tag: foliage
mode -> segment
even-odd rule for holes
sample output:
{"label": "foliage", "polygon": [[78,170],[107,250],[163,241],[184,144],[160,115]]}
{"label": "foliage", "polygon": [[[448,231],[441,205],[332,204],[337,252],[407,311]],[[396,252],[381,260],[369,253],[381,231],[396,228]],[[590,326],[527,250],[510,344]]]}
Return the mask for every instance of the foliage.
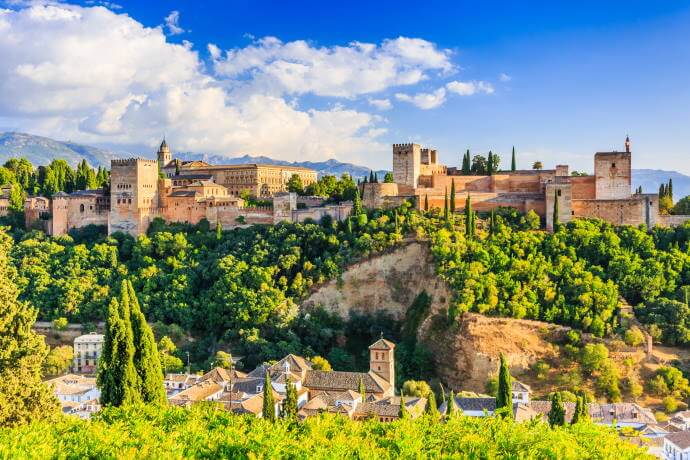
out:
{"label": "foliage", "polygon": [[339,180],[336,176],[328,175],[324,176],[318,179],[318,181],[309,185],[304,188],[303,194],[310,196],[320,196],[325,197],[334,202],[347,201],[353,200],[355,196],[355,190],[357,190],[357,185],[349,174],[343,174]]}
{"label": "foliage", "polygon": [[498,411],[504,408],[504,416],[511,417],[513,413],[512,408],[512,380],[506,358],[502,352],[500,355],[500,364],[498,380],[498,387],[496,395],[496,410]]}
{"label": "foliage", "polygon": [[620,439],[613,429],[592,424],[581,424],[550,429],[545,423],[529,423],[517,424],[500,418],[455,417],[442,424],[431,417],[411,418],[390,423],[381,423],[375,420],[351,421],[343,417],[327,414],[310,418],[300,425],[287,420],[270,421],[250,416],[237,416],[210,406],[200,405],[189,409],[174,407],[163,409],[144,407],[108,409],[95,420],[85,421],[64,417],[57,424],[41,423],[0,431],[0,458],[166,458],[170,459],[195,458],[368,458],[372,459],[413,458],[441,458],[463,456],[482,458],[615,458],[621,460],[651,458],[644,449]]}
{"label": "foliage", "polygon": [[690,215],[690,196],[686,196],[678,201],[672,208],[672,214],[681,215]]}
{"label": "foliage", "polygon": [[565,425],[565,410],[560,392],[556,392],[552,397],[551,402],[551,406],[550,410],[548,414],[548,421],[551,426],[561,426]]}
{"label": "foliage", "polygon": [[263,387],[263,396],[262,417],[266,420],[273,422],[276,418],[274,397],[273,396],[273,390],[270,376],[268,371],[266,371],[265,376]]}
{"label": "foliage", "polygon": [[394,177],[392,172],[386,172],[385,176],[384,177],[384,183],[393,183],[394,181]]}
{"label": "foliage", "polygon": [[73,347],[68,345],[61,346],[58,346],[51,348],[42,365],[42,372],[44,376],[57,376],[66,373],[70,368],[72,364],[74,356],[73,355]]}
{"label": "foliage", "polygon": [[8,425],[24,424],[37,419],[51,417],[57,414],[58,402],[48,387],[41,382],[41,367],[48,352],[43,337],[35,333],[31,328],[36,318],[36,311],[28,304],[18,300],[19,292],[15,283],[17,275],[14,267],[8,259],[8,253],[11,246],[11,240],[4,229],[0,229],[0,427]]}
{"label": "foliage", "polygon": [[177,347],[173,341],[167,335],[160,338],[158,343],[159,359],[164,373],[170,373],[180,372],[184,367],[182,360],[174,354],[177,352]]}
{"label": "foliage", "polygon": [[605,365],[609,356],[609,352],[606,346],[600,343],[596,344],[589,343],[584,346],[581,351],[580,361],[584,370],[588,372],[600,371]]}
{"label": "foliage", "polygon": [[286,419],[295,420],[297,419],[298,407],[297,393],[295,385],[288,379],[286,386],[286,392],[285,399],[283,400],[281,416]]}
{"label": "foliage", "polygon": [[212,367],[220,367],[226,369],[233,369],[233,360],[231,354],[221,350],[216,352],[213,360]]}
{"label": "foliage", "polygon": [[58,318],[57,318],[52,321],[52,327],[53,329],[58,331],[62,331],[66,329],[68,325],[68,321],[67,318],[62,317]]}
{"label": "foliage", "polygon": [[432,391],[428,383],[424,381],[420,381],[408,380],[403,385],[402,389],[402,393],[408,396],[428,398]]}
{"label": "foliage", "polygon": [[625,331],[624,336],[624,340],[627,345],[635,347],[643,344],[645,339],[644,335],[638,327],[634,326],[633,327]]}
{"label": "foliage", "polygon": [[312,363],[312,368],[316,370],[327,371],[332,371],[332,367],[328,361],[324,358],[320,356],[316,356],[310,359]]}

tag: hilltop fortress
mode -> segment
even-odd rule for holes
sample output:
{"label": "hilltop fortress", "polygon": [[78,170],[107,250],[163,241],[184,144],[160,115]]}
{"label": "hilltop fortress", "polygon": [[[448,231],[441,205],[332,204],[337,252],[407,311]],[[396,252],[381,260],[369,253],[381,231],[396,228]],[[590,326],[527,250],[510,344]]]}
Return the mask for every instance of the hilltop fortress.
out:
{"label": "hilltop fortress", "polygon": [[[51,199],[44,197],[28,197],[25,202],[25,223],[27,228],[40,228],[50,235],[62,235],[73,229],[93,225],[107,226],[109,234],[120,231],[136,236],[145,233],[155,217],[165,221],[196,224],[205,219],[213,226],[221,224],[225,229],[248,224],[274,224],[280,222],[301,222],[309,218],[318,220],[326,214],[339,221],[349,216],[351,203],[297,209],[297,195],[287,192],[287,181],[295,174],[299,176],[305,186],[317,181],[317,171],[298,167],[256,164],[236,165],[210,165],[201,161],[184,162],[173,159],[165,139],[159,148],[157,160],[132,158],[111,160],[110,189],[86,190],[68,194],[63,192],[55,193]],[[254,197],[272,201],[272,206],[249,207],[241,196],[245,192]]]}
{"label": "hilltop fortress", "polygon": [[413,199],[420,210],[428,203],[429,208],[443,208],[445,199],[454,184],[456,192],[456,211],[463,209],[466,195],[471,196],[474,209],[481,212],[501,207],[512,207],[522,212],[533,211],[545,218],[547,230],[552,230],[554,205],[558,202],[559,222],[564,223],[576,217],[590,217],[603,219],[617,225],[635,225],[644,224],[651,228],[655,225],[676,225],[688,220],[690,216],[677,216],[659,215],[658,194],[634,194],[631,187],[632,169],[632,157],[630,139],[626,138],[623,152],[597,152],[594,157],[594,176],[571,176],[567,165],[559,165],[549,170],[529,170],[499,171],[491,175],[466,175],[456,168],[449,168],[438,163],[436,150],[424,148],[417,144],[394,144],[392,150],[394,183],[365,183],[362,190],[364,205],[368,207],[395,207],[405,200]]}

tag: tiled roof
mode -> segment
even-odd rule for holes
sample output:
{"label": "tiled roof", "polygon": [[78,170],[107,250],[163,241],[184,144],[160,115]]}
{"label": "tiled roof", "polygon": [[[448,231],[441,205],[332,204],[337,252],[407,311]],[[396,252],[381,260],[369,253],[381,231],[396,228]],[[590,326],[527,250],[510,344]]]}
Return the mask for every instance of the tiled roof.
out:
{"label": "tiled roof", "polygon": [[81,375],[68,374],[63,376],[46,381],[45,383],[53,387],[53,393],[61,395],[76,395],[85,393],[96,388],[96,379],[91,377],[85,377]]}
{"label": "tiled roof", "polygon": [[[395,396],[389,397],[373,402],[366,402],[357,406],[357,413],[364,416],[373,414],[374,415],[388,417],[397,417],[400,411],[401,397]],[[408,412],[414,417],[421,415],[426,407],[426,399],[415,397],[404,397],[405,405]]]}
{"label": "tiled roof", "polygon": [[176,404],[183,404],[189,402],[195,402],[204,401],[222,390],[222,385],[219,384],[211,380],[208,380],[194,385],[170,398],[170,402]]}
{"label": "tiled roof", "polygon": [[311,389],[315,389],[337,391],[353,390],[358,391],[360,380],[364,383],[366,393],[380,393],[390,388],[390,384],[377,375],[372,372],[367,373],[351,372],[307,370],[303,386]]}
{"label": "tiled roof", "polygon": [[395,348],[395,344],[385,339],[381,338],[373,344],[368,347],[371,350],[391,350]]}
{"label": "tiled roof", "polygon": [[683,450],[690,448],[690,431],[679,431],[681,432],[672,433],[666,436],[665,439],[672,443],[680,449]]}

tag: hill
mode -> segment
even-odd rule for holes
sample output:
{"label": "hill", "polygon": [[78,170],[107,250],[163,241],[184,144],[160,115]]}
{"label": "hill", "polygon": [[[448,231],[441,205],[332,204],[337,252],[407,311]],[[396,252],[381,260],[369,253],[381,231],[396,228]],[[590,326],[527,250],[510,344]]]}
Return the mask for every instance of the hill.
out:
{"label": "hill", "polygon": [[111,151],[68,141],[58,141],[49,138],[16,132],[0,132],[0,162],[4,162],[13,157],[26,157],[34,166],[45,165],[56,159],[64,159],[73,167],[84,158],[93,166],[103,166],[110,167],[110,160],[119,156]]}

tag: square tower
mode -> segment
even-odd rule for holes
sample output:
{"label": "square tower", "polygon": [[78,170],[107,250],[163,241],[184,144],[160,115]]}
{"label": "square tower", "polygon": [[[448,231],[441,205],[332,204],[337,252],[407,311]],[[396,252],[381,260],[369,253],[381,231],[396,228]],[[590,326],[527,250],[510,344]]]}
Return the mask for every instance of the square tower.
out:
{"label": "square tower", "polygon": [[394,356],[394,352],[395,344],[385,339],[381,338],[369,347],[370,353],[370,371],[375,373],[383,378],[393,386],[395,385]]}
{"label": "square tower", "polygon": [[398,184],[403,184],[415,188],[417,187],[421,169],[421,146],[417,144],[393,144],[393,168],[394,182]]}
{"label": "square tower", "polygon": [[595,198],[599,200],[622,199],[628,199],[631,195],[631,179],[632,175],[631,166],[631,153],[629,152],[599,152],[595,154],[595,167],[596,193]]}
{"label": "square tower", "polygon": [[158,160],[133,159],[117,160],[111,160],[111,210],[108,222],[108,227],[109,234],[119,231],[136,236],[146,232],[151,220],[157,215],[158,205]]}

